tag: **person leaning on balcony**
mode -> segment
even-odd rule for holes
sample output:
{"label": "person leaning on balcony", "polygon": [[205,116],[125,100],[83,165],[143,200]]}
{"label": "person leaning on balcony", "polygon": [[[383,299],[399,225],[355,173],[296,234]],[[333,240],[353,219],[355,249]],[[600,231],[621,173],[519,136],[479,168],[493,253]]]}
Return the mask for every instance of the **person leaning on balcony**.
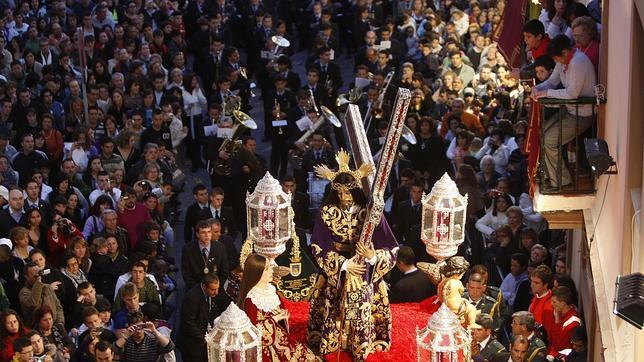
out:
{"label": "person leaning on balcony", "polygon": [[[554,58],[556,65],[554,70],[548,80],[534,87],[532,94],[533,99],[545,97],[549,98],[573,100],[582,97],[594,97],[594,87],[596,83],[596,75],[594,67],[589,58],[582,52],[573,47],[568,37],[560,35],[550,41],[548,48],[548,55]],[[542,127],[544,134],[544,148],[542,152],[545,157],[543,162],[550,187],[556,188],[569,186],[572,182],[569,170],[564,166],[561,171],[561,185],[557,185],[557,166],[562,146],[574,139],[577,135],[583,133],[593,124],[592,105],[579,105],[578,111],[579,117],[577,127],[575,117],[577,111],[575,105],[566,106],[565,114],[551,116],[544,123]],[[562,83],[563,89],[553,89]],[[559,117],[561,117],[561,132],[560,130]]]}

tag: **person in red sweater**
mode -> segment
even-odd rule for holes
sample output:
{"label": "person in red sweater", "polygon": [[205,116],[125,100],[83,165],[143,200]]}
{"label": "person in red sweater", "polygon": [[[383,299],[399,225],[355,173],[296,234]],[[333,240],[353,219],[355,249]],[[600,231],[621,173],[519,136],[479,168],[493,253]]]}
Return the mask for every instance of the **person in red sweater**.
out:
{"label": "person in red sweater", "polygon": [[545,265],[540,265],[531,272],[530,277],[530,284],[533,297],[532,301],[529,307],[529,311],[534,315],[535,321],[543,326],[547,334],[548,340],[551,340],[552,332],[554,324],[554,316],[552,300],[551,301],[552,292],[550,288],[553,278],[550,268]]}
{"label": "person in red sweater", "polygon": [[136,193],[132,188],[126,187],[118,204],[118,226],[125,228],[127,230],[130,242],[129,250],[137,250],[137,246],[140,241],[144,240],[145,236],[144,227],[145,223],[152,220],[149,209],[144,205],[137,202]]}
{"label": "person in red sweater", "polygon": [[7,362],[11,361],[15,353],[13,347],[14,341],[21,337],[24,337],[29,331],[29,329],[25,327],[17,312],[11,309],[7,309],[0,316],[0,362]]}
{"label": "person in red sweater", "polygon": [[563,286],[552,289],[552,305],[554,309],[554,323],[548,351],[547,359],[552,360],[559,355],[559,351],[570,348],[572,348],[571,339],[574,330],[581,325],[581,319],[578,314],[575,307],[572,303],[573,295],[570,288]]}
{"label": "person in red sweater", "polygon": [[545,29],[542,23],[538,19],[534,19],[527,22],[522,29],[525,43],[531,59],[533,61],[546,54],[546,51],[550,40],[548,36],[545,32]]}

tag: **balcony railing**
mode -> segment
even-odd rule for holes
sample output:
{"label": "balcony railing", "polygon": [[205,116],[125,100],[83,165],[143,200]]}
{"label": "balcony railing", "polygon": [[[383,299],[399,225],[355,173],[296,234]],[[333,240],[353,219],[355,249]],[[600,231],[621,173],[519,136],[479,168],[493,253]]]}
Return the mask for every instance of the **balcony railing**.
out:
{"label": "balcony railing", "polygon": [[[596,137],[597,101],[594,97],[584,97],[570,100],[547,98],[540,98],[539,103],[542,108],[542,113],[540,136],[541,144],[539,176],[540,176],[539,190],[540,194],[595,194],[595,179],[586,158],[583,139]],[[546,137],[555,137],[558,142],[556,150],[546,150]],[[592,115],[588,117],[579,116],[580,107],[589,105],[592,109]],[[565,171],[571,176],[564,178]],[[574,135],[569,133],[574,129]]]}

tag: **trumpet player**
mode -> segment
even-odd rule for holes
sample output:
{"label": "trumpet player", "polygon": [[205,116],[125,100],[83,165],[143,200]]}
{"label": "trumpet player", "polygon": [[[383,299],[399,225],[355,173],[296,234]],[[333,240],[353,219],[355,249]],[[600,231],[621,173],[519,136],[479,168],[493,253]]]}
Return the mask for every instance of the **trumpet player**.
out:
{"label": "trumpet player", "polygon": [[290,91],[295,92],[300,88],[301,82],[300,76],[295,72],[292,71],[292,64],[290,59],[288,56],[282,55],[276,60],[277,66],[277,73],[286,79],[287,83],[287,87]]}
{"label": "trumpet player", "polygon": [[287,114],[288,110],[295,106],[296,102],[294,94],[286,88],[286,79],[279,75],[273,79],[273,87],[264,98],[265,116],[265,132],[269,132],[264,137],[270,137],[272,142],[270,166],[271,173],[281,178],[286,175],[288,162],[288,150],[287,141],[289,137],[289,130],[291,127],[288,123],[288,119]]}
{"label": "trumpet player", "polygon": [[[320,77],[319,82],[325,85],[328,98],[329,99],[334,101],[337,97],[338,90],[343,86],[343,82],[339,66],[331,60],[331,49],[327,46],[323,46],[318,49],[318,60],[311,66],[319,70]],[[332,104],[323,104],[330,108],[334,105]]]}

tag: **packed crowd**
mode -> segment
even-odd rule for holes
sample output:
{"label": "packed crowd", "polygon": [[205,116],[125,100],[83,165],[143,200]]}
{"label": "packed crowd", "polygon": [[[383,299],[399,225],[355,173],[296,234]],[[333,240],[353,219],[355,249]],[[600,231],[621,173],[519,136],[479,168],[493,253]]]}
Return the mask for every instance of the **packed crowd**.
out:
{"label": "packed crowd", "polygon": [[[240,276],[239,249],[246,232],[245,196],[268,169],[292,195],[296,227],[309,234],[319,200],[306,192],[315,189],[314,165],[336,167],[335,150],[347,146],[343,131],[325,124],[305,139],[306,127],[329,119],[322,107],[340,116],[344,111],[343,97],[359,106],[375,158],[384,141],[397,87],[409,88],[413,94],[405,125],[416,135],[417,144],[402,143],[388,187],[386,217],[401,245],[395,271],[387,278],[393,302],[417,302],[437,293],[414,263],[431,260],[420,240],[421,198],[446,171],[455,179],[461,192],[469,194],[466,241],[459,251],[473,266],[466,277],[466,296],[482,313],[476,319],[481,328],[473,331],[475,359],[495,361],[533,361],[561,359],[559,351],[573,348],[566,361],[584,361],[586,339],[579,312],[577,290],[567,271],[565,234],[549,229],[546,221],[531,207],[525,149],[529,98],[545,97],[567,99],[593,95],[598,69],[601,1],[543,0],[539,18],[527,21],[522,31],[528,60],[522,70],[509,68],[493,38],[506,5],[505,0],[296,1],[248,0],[10,1],[0,1],[0,263],[0,361],[139,361],[176,360],[175,341],[185,360],[205,360],[204,334],[208,323],[223,310],[227,278]],[[557,151],[594,123],[590,110],[580,107],[579,125],[565,121],[576,111],[548,109],[544,130],[545,174],[554,185]],[[194,171],[205,168],[211,176],[211,189],[199,183],[192,191],[195,202],[182,213],[177,197],[185,185],[184,158]],[[264,131],[260,141],[270,143],[270,155],[260,155],[246,117],[261,96]],[[301,80],[290,59],[295,52],[306,52],[305,75]],[[188,308],[177,308],[177,277],[183,280]],[[191,310],[190,298],[205,299],[210,303],[205,310]],[[353,64],[354,79],[344,79],[339,64]],[[563,185],[570,184],[570,174],[564,166]],[[179,312],[177,327],[166,321]],[[175,234],[175,225],[183,222],[183,235]],[[239,143],[223,141],[233,136]]]}

